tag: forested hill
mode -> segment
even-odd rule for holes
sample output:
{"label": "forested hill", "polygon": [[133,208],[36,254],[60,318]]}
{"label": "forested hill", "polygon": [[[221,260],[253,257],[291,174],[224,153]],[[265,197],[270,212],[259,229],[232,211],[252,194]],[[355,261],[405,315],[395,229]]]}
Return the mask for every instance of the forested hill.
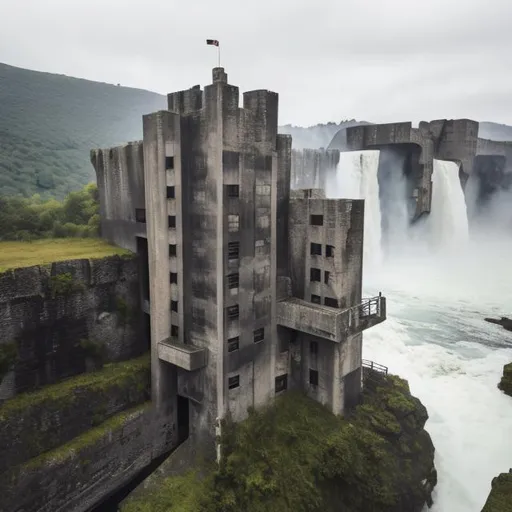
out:
{"label": "forested hill", "polygon": [[142,138],[142,115],[159,110],[166,107],[166,97],[147,91],[123,87],[47,73],[37,72],[0,64],[0,195],[22,194],[26,197],[38,192],[44,197],[54,196],[61,199],[70,191],[77,190],[96,177],[89,160],[90,148],[114,145]]}

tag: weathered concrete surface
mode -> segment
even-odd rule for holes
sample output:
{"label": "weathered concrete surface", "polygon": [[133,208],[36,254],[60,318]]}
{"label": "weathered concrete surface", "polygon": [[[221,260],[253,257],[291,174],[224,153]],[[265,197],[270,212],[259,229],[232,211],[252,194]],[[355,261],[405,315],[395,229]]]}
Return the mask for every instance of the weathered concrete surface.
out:
{"label": "weathered concrete surface", "polygon": [[31,390],[43,385],[50,384],[86,371],[88,362],[95,357],[90,351],[90,344],[97,344],[104,353],[103,361],[118,361],[139,355],[148,348],[140,330],[138,294],[139,281],[136,257],[111,256],[103,259],[63,261],[44,266],[22,268],[0,274],[0,344],[15,344],[17,354],[12,367],[13,372],[6,376],[4,384],[0,386],[0,398],[8,398],[19,392]]}
{"label": "weathered concrete surface", "polygon": [[340,152],[336,149],[326,150],[322,148],[314,149],[292,150],[291,183],[291,189],[305,189],[318,188],[325,189],[327,176],[333,174],[336,170],[340,157]]}
{"label": "weathered concrete surface", "polygon": [[138,408],[119,414],[92,430],[74,439],[69,443],[0,475],[0,512],[11,512],[17,510],[28,512],[46,512],[63,511],[84,512],[131,479],[153,459],[169,450],[173,445],[174,427],[157,417],[149,406],[139,406]]}

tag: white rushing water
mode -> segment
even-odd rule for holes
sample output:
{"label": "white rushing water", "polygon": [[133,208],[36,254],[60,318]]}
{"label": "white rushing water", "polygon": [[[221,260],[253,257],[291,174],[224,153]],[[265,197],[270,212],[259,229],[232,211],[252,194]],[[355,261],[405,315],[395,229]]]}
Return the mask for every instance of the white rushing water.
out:
{"label": "white rushing water", "polygon": [[[402,232],[402,238],[393,236],[393,245],[387,254],[381,251],[381,216],[377,175],[379,151],[342,154],[336,179],[326,187],[329,197],[365,198],[364,288],[366,297],[382,292],[387,298],[387,321],[364,333],[363,356],[389,367],[389,371],[408,379],[412,391],[428,408],[429,418],[426,426],[436,447],[436,464],[439,482],[434,494],[433,512],[480,512],[489,492],[492,478],[512,467],[512,400],[497,389],[503,365],[512,361],[512,336],[500,327],[484,322],[484,316],[500,316],[512,313],[512,242],[502,238],[470,240],[463,192],[459,183],[457,165],[449,162],[434,161],[432,212],[426,219]],[[402,226],[402,213],[395,213],[398,226]]]}

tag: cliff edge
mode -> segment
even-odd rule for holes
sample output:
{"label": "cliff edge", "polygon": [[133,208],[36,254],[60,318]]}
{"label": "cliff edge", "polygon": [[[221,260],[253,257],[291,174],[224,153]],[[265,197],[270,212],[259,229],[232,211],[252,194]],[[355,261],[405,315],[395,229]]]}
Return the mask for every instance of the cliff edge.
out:
{"label": "cliff edge", "polygon": [[423,428],[429,416],[421,402],[411,395],[407,382],[398,377],[372,373],[367,377],[361,403],[350,417],[342,418],[335,416],[323,406],[299,392],[291,391],[277,397],[274,403],[258,411],[250,410],[248,419],[238,424],[225,421],[221,438],[223,457],[221,466],[216,468],[196,467],[181,474],[155,479],[122,503],[122,512],[192,511],[196,512],[267,511],[281,512],[290,510],[328,511],[349,510],[353,512],[377,510],[381,512],[418,512],[432,503],[431,493],[438,480],[434,464],[434,448],[430,436]]}
{"label": "cliff edge", "polygon": [[503,391],[506,395],[512,396],[512,363],[508,363],[510,364],[504,365],[503,371],[503,375],[499,384],[498,383],[498,388]]}

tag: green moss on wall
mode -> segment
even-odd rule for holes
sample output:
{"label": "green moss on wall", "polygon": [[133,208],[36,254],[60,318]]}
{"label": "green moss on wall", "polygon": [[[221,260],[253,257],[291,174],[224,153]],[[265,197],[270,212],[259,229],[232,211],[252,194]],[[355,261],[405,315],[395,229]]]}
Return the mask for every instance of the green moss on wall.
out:
{"label": "green moss on wall", "polygon": [[492,480],[492,488],[488,498],[481,512],[512,512],[512,469],[508,473],[503,473]]}
{"label": "green moss on wall", "polygon": [[17,346],[15,342],[0,344],[0,383],[11,368],[17,358]]}
{"label": "green moss on wall", "polygon": [[[293,511],[408,512],[419,510],[429,500],[431,491],[436,482],[433,445],[423,427],[428,416],[420,402],[410,395],[407,383],[401,379],[381,376],[368,385],[363,395],[363,402],[350,418],[345,419],[335,416],[326,408],[299,392],[289,392],[277,398],[274,404],[258,411],[250,410],[248,420],[236,425],[224,420],[221,439],[223,455],[221,467],[200,480],[193,471],[181,477],[166,478],[160,488],[126,501],[122,512],[172,512],[193,510],[200,512],[272,512]],[[176,499],[176,494],[186,504],[184,508]]]}
{"label": "green moss on wall", "polygon": [[512,396],[512,363],[508,363],[510,364],[505,365],[503,369],[503,375],[498,387],[501,390],[507,395]]}
{"label": "green moss on wall", "polygon": [[140,377],[149,374],[150,369],[150,362],[149,353],[138,358],[127,361],[107,364],[99,371],[80,375],[54,385],[47,386],[37,391],[17,395],[0,406],[0,430],[2,427],[2,423],[11,421],[21,414],[30,414],[31,409],[62,407],[67,403],[73,402],[78,396],[86,391],[92,392],[103,393],[112,387],[146,386],[146,379]]}
{"label": "green moss on wall", "polygon": [[71,273],[63,273],[49,277],[49,288],[51,297],[54,298],[60,295],[63,296],[67,296],[75,292],[82,291],[86,288],[84,284],[85,283],[75,280]]}
{"label": "green moss on wall", "polygon": [[60,464],[72,458],[79,456],[81,452],[115,432],[123,427],[130,418],[135,414],[139,414],[148,409],[152,405],[148,402],[112,417],[100,425],[87,431],[69,442],[57,448],[32,459],[22,466],[21,471],[28,471],[35,470],[45,465]]}

